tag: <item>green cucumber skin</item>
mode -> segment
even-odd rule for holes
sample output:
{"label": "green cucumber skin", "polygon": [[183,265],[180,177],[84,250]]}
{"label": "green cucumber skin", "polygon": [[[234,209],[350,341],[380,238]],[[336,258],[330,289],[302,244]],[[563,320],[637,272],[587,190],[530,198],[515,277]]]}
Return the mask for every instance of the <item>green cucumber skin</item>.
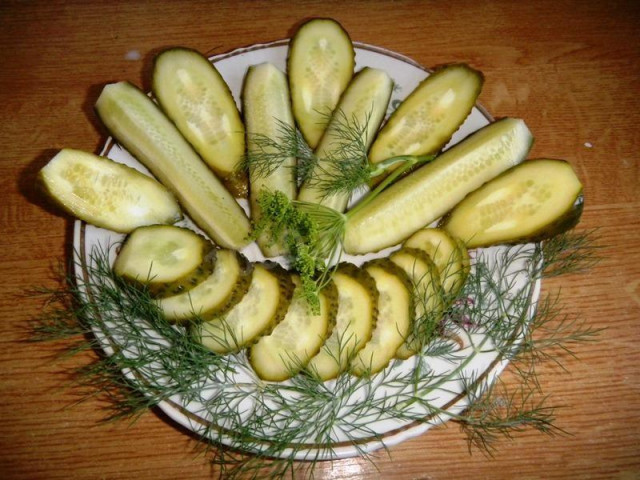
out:
{"label": "green cucumber skin", "polygon": [[[431,163],[425,165],[392,185],[368,203],[347,216],[344,244],[345,252],[352,254],[370,253],[400,243],[418,230],[427,226],[444,215],[467,195],[507,169],[524,161],[533,143],[533,137],[522,120],[506,118],[486,126],[448,150]],[[512,142],[507,158],[500,159],[494,151],[508,141]],[[461,173],[462,169],[472,169],[471,173],[465,171]],[[451,186],[452,176],[457,184]]]}
{"label": "green cucumber skin", "polygon": [[[466,241],[459,239],[470,248],[477,248],[488,247],[494,245],[513,245],[525,243],[533,243],[543,241],[572,229],[579,223],[584,207],[584,196],[582,188],[567,208],[562,214],[552,219],[548,223],[529,233],[506,238],[500,241],[486,242],[478,242],[471,240]],[[460,232],[451,232],[448,224],[455,213],[456,209],[454,208],[443,217],[439,223],[439,227],[459,238]],[[519,167],[527,165],[524,163],[506,171],[494,179],[497,181],[512,173]],[[541,161],[550,162],[558,162],[569,165],[567,161],[554,159],[544,159],[540,160],[531,160],[528,162],[537,162]]]}
{"label": "green cucumber skin", "polygon": [[[155,57],[152,78],[152,90],[156,99],[163,110],[202,158],[216,174],[235,197],[245,197],[247,192],[247,180],[245,172],[239,171],[236,167],[242,159],[245,150],[244,133],[244,126],[230,89],[226,82],[215,67],[205,56],[193,49],[176,47],[165,50]],[[179,81],[178,69],[187,69],[191,76],[203,81],[207,87],[213,89],[216,99],[213,104],[208,99],[212,95],[204,95],[198,106],[212,117],[225,115],[231,131],[216,135],[210,131],[204,131],[194,126],[188,116],[197,114],[187,108],[178,106],[180,102],[175,100],[176,93],[167,89]],[[204,72],[206,78],[199,74]]]}
{"label": "green cucumber skin", "polygon": [[192,219],[214,242],[223,247],[239,250],[249,242],[250,222],[242,209],[225,187],[207,166],[156,104],[138,88],[127,82],[106,85],[96,103],[96,110],[101,120],[119,142],[153,173],[158,180],[173,192],[182,206]]}

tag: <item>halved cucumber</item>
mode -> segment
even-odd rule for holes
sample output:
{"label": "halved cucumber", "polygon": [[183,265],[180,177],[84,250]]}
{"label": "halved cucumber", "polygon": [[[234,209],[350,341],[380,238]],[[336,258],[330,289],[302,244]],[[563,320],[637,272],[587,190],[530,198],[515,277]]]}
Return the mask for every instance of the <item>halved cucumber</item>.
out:
{"label": "halved cucumber", "polygon": [[527,161],[511,169],[472,193],[456,206],[443,220],[442,225],[447,231],[463,240],[469,248],[480,247],[506,243],[519,243],[540,241],[565,231],[576,225],[579,220],[583,207],[582,194],[582,185],[570,164],[562,160],[540,159]]}
{"label": "halved cucumber", "polygon": [[[313,356],[317,354],[326,339],[330,336],[336,320],[337,306],[337,292],[334,284],[330,283],[319,295],[320,307],[320,314],[313,314],[306,300],[295,292],[293,299],[284,318],[274,329],[270,334],[262,337],[254,345],[249,348],[248,354],[251,365],[258,376],[264,380],[273,381],[283,381],[293,376],[306,366]],[[296,287],[300,289],[300,282],[297,277],[293,277]]]}
{"label": "halved cucumber", "polygon": [[113,269],[116,274],[128,281],[148,288],[151,295],[156,297],[174,294],[191,289],[213,270],[215,262],[215,253],[213,245],[207,240],[190,229],[163,225],[141,227],[133,231],[126,239],[114,263]]}
{"label": "halved cucumber", "polygon": [[437,153],[447,142],[464,121],[471,111],[480,93],[484,79],[481,73],[464,64],[455,64],[442,67],[432,73],[416,87],[413,91],[398,107],[381,130],[371,148],[369,158],[373,164],[392,157],[403,155],[424,155]]}
{"label": "halved cucumber", "polygon": [[39,178],[48,195],[70,214],[88,223],[122,233],[128,233],[141,226],[155,224],[167,224],[176,222],[182,216],[180,208],[173,195],[157,181],[127,166],[93,154],[73,149],[61,149],[39,173]]}
{"label": "halved cucumber", "polygon": [[417,231],[404,242],[403,246],[422,250],[432,259],[440,274],[440,283],[442,287],[444,300],[448,303],[454,300],[463,286],[468,274],[469,264],[468,253],[465,245],[442,229],[434,228],[426,228]]}
{"label": "halved cucumber", "polygon": [[168,119],[154,102],[140,90],[128,82],[120,82],[105,86],[96,103],[96,109],[102,121],[119,142],[153,173],[156,178],[174,193],[183,207],[195,223],[200,227],[218,244],[227,248],[240,249],[249,242],[250,223],[241,207],[183,137],[172,122]]}
{"label": "halved cucumber", "polygon": [[336,325],[331,335],[326,341],[318,354],[312,358],[307,367],[314,375],[324,381],[334,378],[347,369],[350,362],[354,356],[370,339],[376,324],[378,309],[378,293],[375,282],[366,271],[351,264],[341,264],[333,274],[332,279],[336,286],[338,294],[338,308]]}
{"label": "halved cucumber", "polygon": [[342,94],[352,77],[355,64],[355,52],[350,38],[345,30],[335,20],[318,18],[308,21],[299,28],[291,41],[287,64],[288,77],[291,91],[294,114],[302,134],[311,148],[316,148],[327,126],[327,120],[335,108]]}
{"label": "halved cucumber", "polygon": [[367,127],[362,129],[361,140],[367,150],[385,115],[393,86],[392,80],[384,71],[368,67],[365,67],[354,77],[342,97],[332,116],[329,124],[315,152],[319,160],[312,173],[312,178],[304,183],[299,191],[298,200],[322,204],[342,212],[346,207],[350,196],[346,194],[334,194],[327,197],[318,186],[317,181],[336,173],[336,165],[328,160],[340,149],[345,139],[340,140],[339,130],[343,129],[346,121],[352,126],[358,125]]}
{"label": "halved cucumber", "polygon": [[406,359],[420,352],[423,346],[433,338],[443,314],[444,306],[440,282],[440,275],[436,266],[429,256],[422,250],[404,247],[390,255],[389,259],[407,273],[412,285],[412,292],[414,296],[414,314],[410,331],[405,340],[396,352],[395,357],[402,359]]}
{"label": "halved cucumber", "polygon": [[482,129],[445,152],[432,162],[425,165],[392,185],[370,201],[365,196],[360,207],[356,205],[352,214],[347,215],[344,243],[345,250],[352,254],[373,252],[399,243],[419,229],[429,225],[456,205],[468,194],[504,171],[524,160],[534,139],[523,120],[507,118],[498,121]]}
{"label": "halved cucumber", "polygon": [[158,306],[168,320],[179,322],[190,321],[196,319],[207,320],[226,311],[238,302],[244,295],[249,287],[251,279],[251,266],[242,255],[233,250],[221,249],[216,252],[215,268],[209,276],[197,285],[188,291],[180,294],[156,300]]}
{"label": "halved cucumber", "polygon": [[245,173],[237,169],[245,151],[244,127],[234,99],[225,81],[210,61],[197,51],[185,48],[172,48],[162,52],[155,58],[152,81],[152,90],[161,107],[203,159],[220,178],[232,194],[237,197],[245,197],[247,192],[247,181]]}
{"label": "halved cucumber", "polygon": [[414,314],[414,304],[411,284],[407,274],[403,270],[388,259],[381,259],[368,262],[363,267],[374,279],[379,293],[378,306],[378,316],[376,326],[369,341],[357,354],[351,365],[351,372],[359,376],[373,375],[386,367],[394,356],[411,331],[411,325]]}
{"label": "halved cucumber", "polygon": [[288,309],[293,293],[293,283],[288,272],[274,265],[266,264],[255,264],[249,289],[239,302],[224,314],[210,321],[199,323],[193,326],[195,337],[205,347],[219,354],[224,354],[238,351],[250,344],[263,335],[269,334],[276,325],[282,320]]}
{"label": "halved cucumber", "polygon": [[[295,128],[290,102],[287,80],[284,74],[269,62],[250,67],[245,78],[242,97],[244,115],[246,127],[248,155],[251,156],[257,149],[255,142],[256,135],[262,135],[272,139],[278,139],[282,133],[282,126],[286,125],[291,128]],[[258,201],[260,194],[265,191],[280,191],[289,199],[295,199],[297,188],[294,168],[296,163],[295,157],[283,158],[281,163],[270,172],[263,171],[250,162],[250,190],[251,214],[253,221],[257,222],[260,216]],[[284,246],[274,244],[263,235],[258,238],[258,243],[265,256],[271,257],[285,253]]]}

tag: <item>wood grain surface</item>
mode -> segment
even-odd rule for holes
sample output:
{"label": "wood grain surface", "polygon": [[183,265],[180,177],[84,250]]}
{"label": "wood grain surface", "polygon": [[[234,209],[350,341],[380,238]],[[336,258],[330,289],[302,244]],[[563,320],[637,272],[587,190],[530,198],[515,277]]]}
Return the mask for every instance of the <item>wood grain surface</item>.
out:
{"label": "wood grain surface", "polygon": [[0,9],[0,479],[189,479],[217,477],[217,470],[195,452],[196,442],[157,411],[146,412],[134,423],[101,424],[104,403],[98,398],[75,404],[78,392],[68,386],[67,369],[89,362],[95,353],[90,351],[68,361],[54,358],[63,343],[27,343],[29,320],[39,313],[42,306],[22,294],[35,285],[55,286],[54,271],[59,261],[69,257],[73,220],[48,206],[35,187],[35,174],[59,148],[70,147],[98,152],[107,135],[92,109],[102,85],[123,78],[148,89],[152,56],[167,46],[184,45],[209,54],[288,37],[302,20],[314,16],[333,17],[342,23],[354,40],[382,46],[406,55],[429,67],[454,61],[467,62],[484,73],[486,81],[480,101],[495,117],[512,116],[524,118],[537,139],[530,157],[564,158],[575,166],[585,186],[586,207],[580,229],[598,229],[605,259],[587,274],[548,280],[544,286],[547,291],[561,290],[563,307],[604,331],[595,342],[575,346],[576,358],[563,358],[568,373],[549,363],[540,367],[542,388],[556,405],[565,406],[558,413],[557,425],[570,434],[552,437],[527,431],[501,443],[493,459],[477,451],[470,452],[457,424],[439,428],[374,456],[375,464],[359,458],[323,463],[316,469],[316,479],[481,479],[640,478],[640,164],[640,3],[633,1],[536,1],[368,2],[362,1],[192,2],[180,1],[94,2],[48,1],[16,2],[3,0]]}

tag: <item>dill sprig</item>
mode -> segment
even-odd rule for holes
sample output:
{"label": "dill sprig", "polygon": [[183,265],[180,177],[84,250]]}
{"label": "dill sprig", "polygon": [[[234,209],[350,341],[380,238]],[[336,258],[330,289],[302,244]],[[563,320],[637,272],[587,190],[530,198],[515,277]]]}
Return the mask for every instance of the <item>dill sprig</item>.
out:
{"label": "dill sprig", "polygon": [[[86,388],[87,395],[100,395],[112,405],[107,418],[133,417],[157,405],[188,411],[193,430],[199,434],[223,478],[279,478],[296,473],[311,475],[319,460],[334,458],[336,444],[350,443],[368,459],[362,439],[385,439],[378,429],[388,420],[401,425],[435,425],[450,418],[460,423],[471,444],[492,454],[497,440],[530,428],[549,434],[563,433],[553,425],[555,410],[541,390],[535,366],[544,361],[556,361],[557,355],[569,352],[573,344],[592,339],[599,332],[561,314],[556,297],[542,298],[535,306],[539,280],[558,257],[545,260],[543,246],[535,245],[477,251],[473,269],[458,299],[449,306],[435,336],[410,361],[396,361],[377,375],[358,377],[345,373],[332,382],[321,382],[313,372],[303,372],[282,383],[263,382],[254,374],[244,353],[223,357],[205,350],[190,334],[190,327],[170,324],[162,317],[148,293],[119,280],[110,269],[109,248],[95,248],[82,266],[84,273],[80,283],[65,282],[59,291],[40,291],[48,301],[38,332],[40,339],[70,335],[74,342],[84,342],[84,347],[105,351],[89,366],[73,372],[75,381]],[[493,376],[508,359],[517,382],[493,383]],[[548,240],[546,247],[558,250],[576,243],[566,237]],[[475,362],[493,365],[485,372],[475,371]]]}

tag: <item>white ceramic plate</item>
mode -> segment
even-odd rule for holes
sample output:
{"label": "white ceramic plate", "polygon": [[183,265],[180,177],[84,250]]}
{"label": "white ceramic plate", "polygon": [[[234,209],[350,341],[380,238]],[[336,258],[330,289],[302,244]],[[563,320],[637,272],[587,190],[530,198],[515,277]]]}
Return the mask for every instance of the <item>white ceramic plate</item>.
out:
{"label": "white ceramic plate", "polygon": [[[480,330],[468,336],[462,331],[457,333],[455,358],[429,360],[430,379],[419,384],[423,387],[438,382],[438,389],[429,389],[429,404],[438,408],[431,409],[413,404],[403,404],[397,400],[405,395],[407,391],[387,380],[393,376],[410,375],[416,364],[416,358],[401,362],[396,360],[384,372],[354,389],[337,412],[342,419],[331,432],[331,442],[318,442],[310,428],[307,438],[297,437],[290,447],[277,449],[275,456],[299,459],[330,459],[354,456],[391,446],[422,433],[432,426],[447,420],[451,414],[460,413],[467,405],[468,399],[460,378],[473,378],[492,381],[508,363],[490,348],[482,354],[469,344],[489,344]],[[203,379],[202,396],[196,401],[186,402],[179,394],[160,403],[160,407],[167,415],[184,427],[230,446],[243,447],[235,442],[235,432],[242,423],[220,421],[206,407],[220,387],[220,382]],[[393,52],[367,45],[356,44],[356,69],[369,66],[386,70],[396,83],[389,112],[428,75],[428,71],[410,59]],[[268,44],[251,46],[211,58],[227,82],[238,104],[244,75],[249,66],[269,61],[284,70],[289,42],[285,40]],[[78,221],[75,226],[74,246],[78,256],[77,277],[86,284],[92,249],[112,245],[122,240],[122,236]],[[449,144],[454,144],[491,121],[491,117],[479,108],[475,108]],[[273,426],[260,428],[262,439],[247,446],[248,450],[273,454],[269,441],[269,428],[277,430],[291,424],[276,412],[271,418]],[[238,385],[256,385],[261,383],[252,372],[243,353],[231,358],[239,368],[230,381]],[[109,139],[102,154],[148,174],[147,170],[121,147]],[[530,287],[529,297],[536,301],[540,282],[528,287],[529,279],[522,265],[510,266],[516,289]],[[383,409],[363,410],[353,407],[365,397],[374,402],[386,399],[393,405],[393,414],[385,415]],[[244,401],[228,406],[237,410],[239,422],[256,422],[249,412],[255,404],[249,395]],[[119,341],[106,331],[98,334],[106,353],[112,354]],[[251,260],[262,260],[258,247],[250,246],[242,252]],[[497,261],[502,248],[483,251],[483,258],[490,262]],[[306,401],[292,394],[288,399],[291,405],[282,411],[296,412],[296,402]],[[325,384],[328,392],[345,387],[333,381]],[[348,258],[359,264],[370,257]],[[125,375],[134,378],[137,372],[125,371]],[[339,397],[342,392],[336,391],[334,397]],[[407,416],[399,413],[403,408]]]}

